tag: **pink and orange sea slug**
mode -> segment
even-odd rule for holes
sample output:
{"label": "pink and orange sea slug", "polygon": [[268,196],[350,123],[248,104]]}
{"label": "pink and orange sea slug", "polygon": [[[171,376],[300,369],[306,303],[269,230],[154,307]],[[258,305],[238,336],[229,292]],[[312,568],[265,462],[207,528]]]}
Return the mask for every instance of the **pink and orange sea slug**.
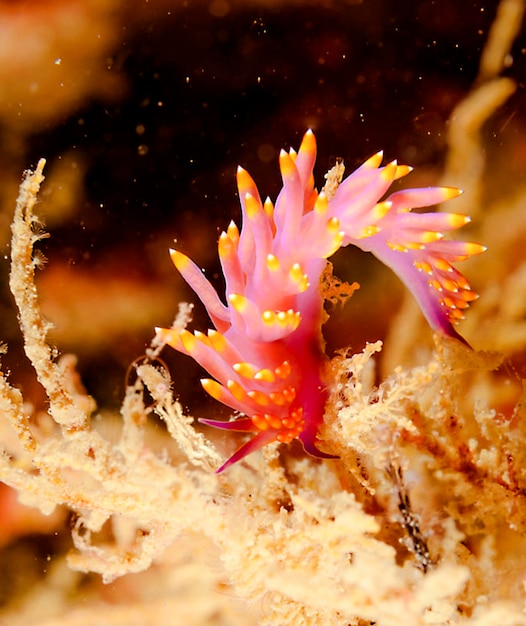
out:
{"label": "pink and orange sea slug", "polygon": [[370,252],[394,270],[415,297],[431,327],[444,334],[461,339],[453,327],[476,296],[465,277],[450,264],[484,251],[483,245],[443,239],[443,232],[461,227],[470,220],[464,215],[440,212],[414,213],[410,209],[434,205],[457,196],[461,192],[455,188],[433,187],[398,191],[381,200],[393,181],[409,173],[411,168],[392,162],[381,167],[382,153],[375,154],[340,184],[332,198],[314,188],[313,169],[316,156],[316,142],[312,130],[305,134],[298,153],[281,151],[279,159],[283,186],[274,206],[269,198],[262,203],[255,183],[244,169],[238,168],[237,181],[242,211],[242,231],[232,222],[219,238],[218,252],[226,284],[224,304],[196,264],[180,251],[172,250],[170,255],[179,272],[200,298],[214,326],[206,334],[177,329],[157,329],[158,337],[175,349],[194,358],[212,377],[201,380],[203,388],[214,398],[244,415],[229,422],[201,419],[203,423],[222,429],[254,433],[253,437],[241,446],[217,471],[221,471],[272,441],[287,443],[298,437],[309,454],[319,457],[329,457],[316,447],[317,431],[322,421],[327,394],[322,374],[326,360],[321,332],[324,306],[319,283],[328,258],[341,247],[351,244]]}

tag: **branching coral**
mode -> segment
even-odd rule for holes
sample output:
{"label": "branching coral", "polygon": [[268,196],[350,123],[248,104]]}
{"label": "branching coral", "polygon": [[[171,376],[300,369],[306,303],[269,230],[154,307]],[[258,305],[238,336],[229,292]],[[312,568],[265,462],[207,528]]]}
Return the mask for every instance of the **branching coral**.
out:
{"label": "branching coral", "polygon": [[[122,432],[113,444],[91,418],[96,406],[78,384],[71,358],[61,358],[45,343],[48,325],[39,312],[34,276],[33,244],[41,237],[33,211],[44,162],[23,182],[13,228],[11,287],[18,305],[28,355],[49,397],[49,419],[29,417],[20,392],[1,376],[2,427],[16,432],[16,441],[0,457],[0,479],[16,490],[23,502],[49,513],[56,505],[65,505],[74,514],[73,537],[75,549],[69,556],[70,568],[100,573],[107,582],[131,572],[170,567],[165,555],[180,544],[216,546],[222,564],[215,577],[203,576],[212,589],[201,591],[209,603],[224,595],[220,589],[250,602],[261,624],[348,624],[411,625],[436,624],[509,625],[526,624],[522,611],[521,555],[526,549],[524,526],[525,461],[520,441],[524,427],[521,409],[497,415],[481,401],[478,378],[499,364],[496,356],[474,354],[454,340],[440,340],[436,357],[425,367],[398,371],[376,390],[373,385],[373,356],[381,344],[369,345],[363,354],[336,357],[330,365],[326,424],[320,434],[325,446],[341,459],[325,461],[285,454],[273,444],[217,477],[212,471],[221,458],[204,436],[198,433],[173,399],[166,371],[155,366],[156,349],[137,369],[137,382],[128,388],[122,409]],[[154,401],[153,410],[164,419],[178,448],[163,436],[160,447],[150,440],[144,393],[146,387]],[[108,620],[165,619],[137,590],[133,617],[112,608]],[[76,617],[63,604],[62,615],[43,623],[88,623],[101,609],[100,602]],[[196,610],[187,615],[187,623],[205,623],[211,614]],[[182,307],[175,326],[185,327],[190,310]],[[171,567],[182,567],[176,558]],[[13,612],[2,616],[13,621]]]}

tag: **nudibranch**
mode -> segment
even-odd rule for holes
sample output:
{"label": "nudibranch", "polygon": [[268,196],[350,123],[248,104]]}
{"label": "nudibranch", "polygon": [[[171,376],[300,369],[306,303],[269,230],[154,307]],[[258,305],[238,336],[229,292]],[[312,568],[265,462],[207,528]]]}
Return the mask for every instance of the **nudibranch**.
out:
{"label": "nudibranch", "polygon": [[307,453],[322,458],[330,457],[317,448],[317,431],[322,422],[327,395],[322,373],[326,361],[321,330],[324,317],[320,281],[327,259],[341,247],[351,244],[370,252],[390,267],[411,291],[433,330],[461,340],[453,326],[476,296],[465,277],[452,264],[484,251],[480,244],[444,239],[443,233],[461,227],[470,220],[466,215],[440,212],[411,212],[412,208],[428,207],[456,197],[461,191],[446,187],[403,189],[383,198],[392,183],[410,172],[412,168],[392,162],[382,166],[382,152],[375,154],[342,182],[331,198],[314,188],[313,168],[316,156],[316,139],[311,129],[304,136],[298,152],[281,150],[279,161],[283,186],[274,205],[269,198],[262,202],[253,178],[242,167],[237,168],[237,183],[242,212],[241,232],[233,221],[219,237],[218,251],[226,286],[224,303],[196,264],[179,250],[170,250],[173,263],[204,304],[213,326],[207,333],[177,329],[156,329],[160,340],[197,361],[212,377],[200,380],[204,389],[214,398],[244,415],[231,421],[199,420],[204,424],[223,429],[254,434],[216,472],[220,472],[270,442],[288,443],[298,437]]}

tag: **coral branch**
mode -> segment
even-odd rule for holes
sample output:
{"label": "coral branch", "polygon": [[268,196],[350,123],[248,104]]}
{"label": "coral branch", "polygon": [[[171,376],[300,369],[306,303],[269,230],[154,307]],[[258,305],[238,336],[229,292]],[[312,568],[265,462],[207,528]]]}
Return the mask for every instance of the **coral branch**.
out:
{"label": "coral branch", "polygon": [[87,428],[89,413],[77,403],[74,397],[64,386],[62,373],[55,360],[57,355],[46,342],[47,334],[52,325],[42,317],[38,304],[38,297],[34,277],[35,271],[34,244],[47,235],[35,231],[35,227],[39,228],[39,221],[34,212],[38,192],[44,177],[42,173],[46,161],[41,158],[35,171],[26,173],[25,179],[21,185],[12,227],[10,287],[19,311],[20,326],[24,337],[25,351],[35,370],[39,381],[46,391],[50,402],[50,413],[55,421],[67,430],[75,430]]}

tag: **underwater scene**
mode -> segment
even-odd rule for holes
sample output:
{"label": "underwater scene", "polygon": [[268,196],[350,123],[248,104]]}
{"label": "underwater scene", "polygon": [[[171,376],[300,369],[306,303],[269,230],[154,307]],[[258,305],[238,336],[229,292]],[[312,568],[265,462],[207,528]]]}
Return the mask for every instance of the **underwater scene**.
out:
{"label": "underwater scene", "polygon": [[526,435],[526,43],[523,0],[395,3],[385,0],[101,0],[0,0],[0,311],[0,626],[81,626],[208,625],[526,626],[526,454],[522,435]]}

